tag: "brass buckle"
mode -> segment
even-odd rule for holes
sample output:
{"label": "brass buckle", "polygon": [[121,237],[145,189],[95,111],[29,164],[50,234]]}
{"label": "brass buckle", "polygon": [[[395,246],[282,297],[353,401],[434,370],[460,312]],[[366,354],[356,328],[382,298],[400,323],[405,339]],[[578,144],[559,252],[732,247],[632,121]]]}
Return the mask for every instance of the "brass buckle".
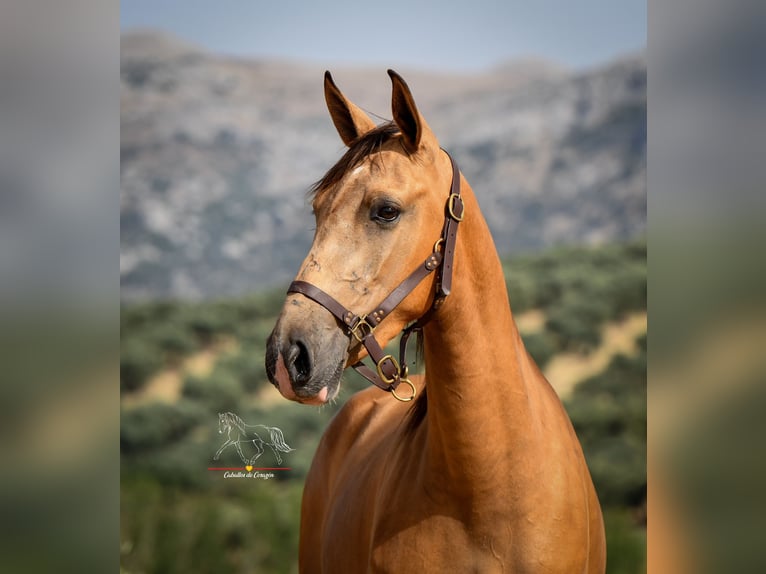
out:
{"label": "brass buckle", "polygon": [[[362,315],[353,327],[350,328],[351,334],[356,338],[359,343],[362,343],[363,339],[370,334],[374,332],[375,327],[367,321],[367,315]],[[368,332],[360,334],[357,332],[362,326],[365,326],[369,329]]]}
{"label": "brass buckle", "polygon": [[450,215],[455,221],[460,222],[462,221],[465,213],[465,208],[463,203],[463,211],[459,218],[454,211],[454,207],[455,199],[460,199],[462,204],[462,198],[456,193],[452,193],[449,197],[447,207],[448,205],[448,211]]}
{"label": "brass buckle", "polygon": [[[386,355],[381,359],[377,362],[376,367],[377,372],[380,379],[389,385],[394,383],[401,372],[401,368],[397,360],[391,355]],[[382,370],[382,365],[386,360],[390,360],[394,365],[396,369],[397,374],[398,375],[390,378],[386,377]]]}
{"label": "brass buckle", "polygon": [[395,389],[392,388],[391,391],[392,395],[398,400],[402,402],[410,402],[415,398],[417,391],[413,383],[407,378],[404,378],[400,381],[410,386],[412,393],[409,397],[401,397],[397,394]]}

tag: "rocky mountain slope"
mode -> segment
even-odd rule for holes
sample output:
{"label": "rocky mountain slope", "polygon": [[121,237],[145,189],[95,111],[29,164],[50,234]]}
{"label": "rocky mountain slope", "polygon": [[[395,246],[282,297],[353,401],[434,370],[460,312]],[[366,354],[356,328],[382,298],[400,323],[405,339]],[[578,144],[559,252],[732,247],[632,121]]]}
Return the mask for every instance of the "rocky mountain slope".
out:
{"label": "rocky mountain slope", "polygon": [[[157,32],[123,34],[121,47],[121,281],[123,299],[220,297],[287,283],[292,278],[311,241],[314,222],[304,193],[344,151],[325,109],[322,87],[323,68],[290,62],[235,59],[214,55]],[[640,235],[646,228],[646,67],[643,55],[632,55],[597,69],[570,72],[543,61],[516,61],[481,74],[433,74],[415,70],[397,69],[407,80],[422,111],[442,143],[453,154],[477,194],[501,255],[563,243],[601,243]],[[332,68],[336,82],[353,101],[382,119],[390,117],[390,81],[384,70],[342,68]]]}

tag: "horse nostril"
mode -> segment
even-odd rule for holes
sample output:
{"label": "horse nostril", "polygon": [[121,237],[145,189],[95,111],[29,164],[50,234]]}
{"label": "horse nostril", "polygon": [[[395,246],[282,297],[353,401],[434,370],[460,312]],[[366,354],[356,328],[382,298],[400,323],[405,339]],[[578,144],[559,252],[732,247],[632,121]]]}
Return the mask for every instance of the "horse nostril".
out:
{"label": "horse nostril", "polygon": [[305,383],[309,379],[311,372],[311,364],[309,354],[307,349],[303,343],[299,341],[295,344],[299,347],[299,353],[296,359],[295,363],[297,378],[296,376],[297,382]]}
{"label": "horse nostril", "polygon": [[287,355],[287,359],[288,367],[295,383],[300,384],[305,384],[310,379],[311,371],[311,362],[309,352],[305,345],[301,341],[297,341],[290,346]]}

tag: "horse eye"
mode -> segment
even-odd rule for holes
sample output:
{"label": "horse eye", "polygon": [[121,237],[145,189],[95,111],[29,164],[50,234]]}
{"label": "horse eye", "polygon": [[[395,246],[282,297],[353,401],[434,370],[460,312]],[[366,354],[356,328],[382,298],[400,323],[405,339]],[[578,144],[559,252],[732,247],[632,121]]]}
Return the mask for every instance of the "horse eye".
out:
{"label": "horse eye", "polygon": [[374,206],[371,219],[384,223],[393,223],[399,218],[400,212],[398,207],[389,203],[384,203],[375,207]]}

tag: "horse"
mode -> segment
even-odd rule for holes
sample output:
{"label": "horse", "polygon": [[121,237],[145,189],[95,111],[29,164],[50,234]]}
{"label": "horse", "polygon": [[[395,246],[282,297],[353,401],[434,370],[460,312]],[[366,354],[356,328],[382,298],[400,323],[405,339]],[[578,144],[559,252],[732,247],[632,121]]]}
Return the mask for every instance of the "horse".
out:
{"label": "horse", "polygon": [[[418,110],[410,88],[399,74],[390,69],[393,120],[378,125],[338,89],[329,71],[324,74],[324,93],[330,117],[347,151],[310,190],[316,225],[313,243],[289,290],[266,347],[266,375],[284,398],[310,405],[322,405],[338,396],[343,370],[352,365],[374,385],[351,396],[330,422],[318,446],[305,483],[301,511],[299,566],[301,573],[375,572],[604,573],[606,558],[604,527],[599,502],[579,443],[562,403],[526,350],[512,316],[501,263],[473,191]],[[422,336],[424,375],[410,375],[405,357],[408,336],[414,331]],[[399,359],[382,350],[401,330]]]}
{"label": "horse", "polygon": [[[282,431],[276,427],[270,427],[263,425],[248,425],[237,415],[230,412],[219,413],[219,434],[227,433],[227,439],[214,456],[214,460],[218,460],[224,449],[230,446],[234,445],[243,463],[251,466],[265,451],[264,446],[268,446],[274,454],[278,464],[283,463],[279,452],[288,453],[294,450],[286,444]],[[242,442],[251,445],[257,450],[254,456],[247,458],[242,449]],[[264,441],[255,429],[262,429],[269,435],[269,441]]]}

